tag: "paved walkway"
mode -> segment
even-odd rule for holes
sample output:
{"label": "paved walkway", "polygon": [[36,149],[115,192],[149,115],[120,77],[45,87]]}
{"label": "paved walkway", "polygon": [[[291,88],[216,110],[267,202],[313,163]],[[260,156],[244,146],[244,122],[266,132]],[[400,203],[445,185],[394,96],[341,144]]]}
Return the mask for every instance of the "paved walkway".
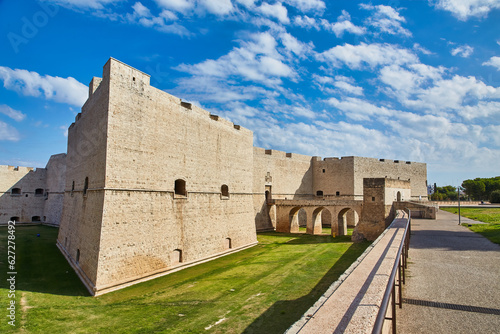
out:
{"label": "paved walkway", "polygon": [[[407,300],[402,309],[397,308],[397,332],[406,334],[417,333],[457,333],[500,333],[500,246],[458,224],[458,216],[444,211],[438,211],[437,220],[412,219],[412,231],[409,256],[409,270],[402,297]],[[462,224],[471,221],[462,217]]]}

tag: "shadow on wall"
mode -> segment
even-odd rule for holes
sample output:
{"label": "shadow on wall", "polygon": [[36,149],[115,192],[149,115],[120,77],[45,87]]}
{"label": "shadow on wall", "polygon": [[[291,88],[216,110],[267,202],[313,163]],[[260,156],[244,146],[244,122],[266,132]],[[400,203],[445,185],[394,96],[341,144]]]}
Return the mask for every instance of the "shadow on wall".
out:
{"label": "shadow on wall", "polygon": [[313,181],[312,162],[312,158],[308,169],[302,178],[301,183],[299,187],[295,192],[293,198],[295,200],[313,197]]}
{"label": "shadow on wall", "polygon": [[351,264],[353,260],[357,258],[363,252],[364,248],[357,245],[352,245],[338,260],[321,279],[315,287],[306,295],[294,300],[287,300],[277,301],[251,324],[247,327],[243,333],[249,334],[260,333],[283,333],[301,317],[320,297],[330,286],[334,282],[345,272]]}
{"label": "shadow on wall", "polygon": [[[12,220],[23,223],[30,222],[40,223],[45,221],[44,214],[44,210],[45,202],[48,198],[48,193],[45,188],[45,178],[46,170],[42,168],[37,169],[29,172],[9,188],[0,196],[0,224],[6,224]],[[15,173],[18,171],[14,170],[9,172]]]}

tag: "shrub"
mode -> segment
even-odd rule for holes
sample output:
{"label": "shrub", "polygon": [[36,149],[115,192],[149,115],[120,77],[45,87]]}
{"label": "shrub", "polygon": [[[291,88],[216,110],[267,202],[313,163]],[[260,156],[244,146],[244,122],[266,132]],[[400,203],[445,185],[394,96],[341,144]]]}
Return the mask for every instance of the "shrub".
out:
{"label": "shrub", "polygon": [[500,190],[497,190],[493,191],[490,195],[490,202],[493,203],[500,203]]}

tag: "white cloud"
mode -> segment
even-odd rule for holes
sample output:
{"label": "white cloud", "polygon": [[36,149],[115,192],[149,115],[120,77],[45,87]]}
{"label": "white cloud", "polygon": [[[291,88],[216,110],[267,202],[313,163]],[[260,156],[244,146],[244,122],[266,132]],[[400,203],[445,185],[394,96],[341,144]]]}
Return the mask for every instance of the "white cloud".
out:
{"label": "white cloud", "polygon": [[451,50],[451,54],[454,56],[458,56],[457,55],[464,58],[468,58],[474,51],[474,50],[471,46],[467,45],[461,45],[463,46],[458,46],[458,47]]}
{"label": "white cloud", "polygon": [[341,111],[349,118],[356,121],[367,121],[372,119],[372,117],[378,118],[383,117],[388,117],[394,115],[397,111],[383,107],[379,107],[374,105],[370,102],[358,98],[350,97],[346,97],[345,99],[339,100],[335,98],[331,98],[326,101],[329,104]]}
{"label": "white cloud", "polygon": [[418,59],[415,54],[408,50],[389,44],[380,44],[376,43],[372,44],[367,44],[362,42],[358,45],[345,44],[342,46],[338,45],[324,52],[317,55],[318,60],[330,63],[333,67],[341,67],[345,65],[351,69],[361,69],[366,66],[373,68],[380,65],[397,64],[417,63]]}
{"label": "white cloud", "polygon": [[294,19],[294,24],[300,27],[304,28],[309,29],[313,28],[317,30],[320,30],[320,26],[319,22],[316,21],[316,19],[306,16],[295,16]]}
{"label": "white cloud", "polygon": [[[340,89],[341,93],[346,93],[354,95],[363,95],[363,88],[355,85],[355,79],[339,75],[334,78],[330,77],[320,76],[313,73],[313,78],[315,82],[320,88],[324,92],[331,94],[338,94]],[[338,89],[329,88],[325,86],[330,86]]]}
{"label": "white cloud", "polygon": [[25,119],[26,115],[21,112],[14,109],[4,104],[0,105],[0,113],[5,115],[11,118],[16,121],[21,121]]}
{"label": "white cloud", "polygon": [[3,80],[5,88],[16,91],[26,96],[31,96],[38,97],[43,94],[46,99],[53,100],[62,103],[66,103],[77,106],[81,106],[86,100],[88,96],[88,87],[71,77],[65,78],[49,76],[49,75],[42,76],[36,72],[33,72],[21,69],[12,69],[8,67],[0,66],[0,79]]}
{"label": "white cloud", "polygon": [[424,47],[417,43],[414,43],[413,48],[414,50],[422,53],[426,55],[432,55],[433,53]]}
{"label": "white cloud", "polygon": [[20,135],[18,131],[13,127],[2,121],[0,121],[0,140],[13,141],[19,141],[20,139]]}
{"label": "white cloud", "polygon": [[326,7],[324,2],[320,0],[285,0],[284,2],[298,9],[303,12],[317,12],[321,13],[325,8]]}
{"label": "white cloud", "polygon": [[281,23],[289,23],[288,12],[286,8],[282,4],[278,2],[273,5],[267,4],[269,3],[264,2],[261,6],[257,8],[258,11],[266,16],[278,19]]}
{"label": "white cloud", "polygon": [[398,11],[391,7],[390,6],[380,5],[375,6],[366,4],[361,4],[360,7],[367,10],[374,11],[374,13],[366,20],[366,24],[373,27],[377,28],[380,32],[395,35],[400,35],[408,37],[412,35],[410,31],[402,27],[402,23],[406,22],[405,18],[400,15]]}
{"label": "white cloud", "polygon": [[203,7],[210,13],[217,15],[226,15],[230,13],[233,9],[233,4],[232,6],[231,0],[199,0],[199,4]]}
{"label": "white cloud", "polygon": [[471,17],[477,17],[479,18],[486,17],[491,10],[498,9],[500,8],[500,2],[493,0],[428,0],[438,8],[451,12],[454,16],[460,20],[465,21]]}
{"label": "white cloud", "polygon": [[297,57],[303,59],[307,58],[313,51],[314,46],[312,42],[306,43],[300,41],[292,35],[288,33],[284,32],[279,36],[282,43],[288,53],[293,53]]}
{"label": "white cloud", "polygon": [[195,1],[193,0],[155,0],[155,1],[159,7],[178,12],[183,13],[185,13],[195,8]]}
{"label": "white cloud", "polygon": [[300,117],[310,118],[312,119],[316,118],[316,113],[309,109],[304,107],[296,106],[292,108],[292,113],[297,116]]}
{"label": "white cloud", "polygon": [[500,70],[500,57],[494,56],[495,57],[491,57],[488,61],[482,63],[483,66],[492,66],[497,68],[497,70]]}
{"label": "white cloud", "polygon": [[242,78],[243,80],[259,82],[269,86],[275,86],[281,84],[281,78],[285,77],[292,79],[297,75],[292,68],[283,62],[283,58],[276,49],[277,43],[274,37],[268,33],[257,33],[250,36],[250,41],[246,42],[241,42],[241,47],[235,48],[227,54],[216,60],[209,59],[194,65],[181,64],[176,69],[198,76],[210,76],[222,78],[229,78],[234,76]]}
{"label": "white cloud", "polygon": [[344,80],[344,77],[340,78],[337,75],[336,80],[338,80],[334,82],[333,85],[337,88],[347,93],[355,95],[363,95],[363,88],[361,87],[352,85],[351,83],[346,80]]}
{"label": "white cloud", "polygon": [[363,35],[366,31],[365,27],[360,27],[355,25],[350,21],[351,17],[347,11],[343,10],[342,15],[338,17],[337,22],[331,23],[324,19],[320,21],[322,26],[325,30],[333,32],[337,37],[341,37],[345,31],[357,35]]}

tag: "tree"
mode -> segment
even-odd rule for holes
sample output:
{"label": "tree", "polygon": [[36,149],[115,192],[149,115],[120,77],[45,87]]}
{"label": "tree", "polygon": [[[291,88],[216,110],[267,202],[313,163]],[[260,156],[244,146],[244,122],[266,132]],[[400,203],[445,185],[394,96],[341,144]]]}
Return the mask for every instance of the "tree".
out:
{"label": "tree", "polygon": [[500,190],[495,190],[491,192],[490,197],[490,202],[493,203],[500,203]]}

